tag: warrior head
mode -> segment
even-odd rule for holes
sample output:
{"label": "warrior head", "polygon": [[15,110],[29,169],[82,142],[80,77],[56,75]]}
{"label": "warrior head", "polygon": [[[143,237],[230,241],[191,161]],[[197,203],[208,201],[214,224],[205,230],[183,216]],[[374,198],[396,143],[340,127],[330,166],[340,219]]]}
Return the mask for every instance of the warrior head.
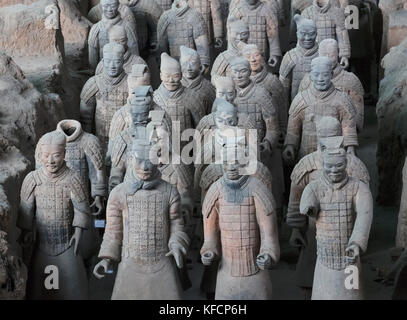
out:
{"label": "warrior head", "polygon": [[122,45],[117,43],[112,42],[107,44],[103,47],[103,61],[104,71],[109,77],[114,78],[119,76],[123,71],[124,57],[125,49]]}
{"label": "warrior head", "polygon": [[102,8],[103,16],[107,18],[107,19],[111,19],[115,18],[118,14],[119,4],[119,0],[102,0],[100,1]]}
{"label": "warrior head", "polygon": [[216,97],[224,99],[230,103],[234,103],[233,102],[236,97],[236,91],[234,82],[232,78],[228,77],[217,76],[214,80],[216,89]]}
{"label": "warrior head", "polygon": [[338,42],[334,39],[326,39],[320,42],[318,52],[320,57],[327,57],[331,60],[332,68],[334,68],[337,66],[339,59],[339,51]]}
{"label": "warrior head", "polygon": [[328,148],[342,148],[343,144],[342,127],[340,123],[337,119],[330,116],[327,116],[320,119],[317,124],[317,128],[318,148],[322,151]]}
{"label": "warrior head", "polygon": [[249,63],[251,68],[252,74],[253,76],[263,70],[265,63],[264,64],[264,59],[257,45],[253,44],[247,44],[243,46],[242,51],[242,55]]}
{"label": "warrior head", "polygon": [[246,138],[243,132],[235,127],[230,127],[221,130],[220,138],[222,139],[222,148],[221,157],[223,165],[223,169],[225,177],[230,180],[237,180],[241,178],[244,173],[244,169],[247,165],[246,150],[247,152]]}
{"label": "warrior head", "polygon": [[244,58],[242,57],[234,57],[230,63],[231,67],[231,75],[234,82],[236,86],[237,87],[241,89],[246,88],[250,83],[251,70],[249,62]]}
{"label": "warrior head", "polygon": [[319,91],[327,91],[332,84],[331,80],[333,75],[332,66],[331,60],[327,57],[317,57],[312,60],[311,65],[311,79],[313,83],[315,89]]}
{"label": "warrior head", "polygon": [[229,27],[228,36],[231,38],[227,40],[229,41],[228,42],[234,49],[238,50],[240,42],[241,43],[248,43],[249,35],[249,27],[247,23],[243,20],[232,18],[229,21]]}
{"label": "warrior head", "polygon": [[347,172],[346,174],[347,164],[347,154],[344,148],[328,148],[322,153],[323,167],[325,177],[332,183],[337,183],[342,181],[346,178]]}
{"label": "warrior head", "polygon": [[139,179],[143,181],[147,181],[152,179],[155,177],[157,170],[157,165],[153,163],[153,162],[150,156],[152,147],[151,142],[150,144],[149,139],[145,138],[146,139],[135,139],[132,146],[132,154],[131,158],[133,171],[134,175]]}
{"label": "warrior head", "polygon": [[180,46],[180,61],[182,72],[183,77],[187,79],[192,80],[198,77],[203,71],[203,67],[201,63],[200,57],[197,51],[190,48],[184,46]]}
{"label": "warrior head", "polygon": [[124,27],[120,25],[115,25],[110,29],[109,34],[109,42],[114,42],[120,44],[125,47],[126,51],[127,49],[127,43],[128,39],[126,31]]}
{"label": "warrior head", "polygon": [[305,49],[310,49],[314,47],[316,41],[317,35],[317,27],[314,21],[310,19],[307,19],[300,16],[302,15],[296,14],[294,17],[297,27],[297,33],[298,45]]}
{"label": "warrior head", "polygon": [[150,73],[147,66],[143,64],[133,64],[132,67],[131,73],[128,75],[127,80],[129,96],[130,100],[133,96],[133,91],[139,86],[149,86],[150,84]]}
{"label": "warrior head", "polygon": [[181,86],[182,73],[181,68],[179,62],[175,59],[171,57],[166,53],[162,53],[161,58],[160,78],[161,78],[163,85],[168,91],[172,92],[178,90]]}
{"label": "warrior head", "polygon": [[38,142],[39,148],[39,152],[38,156],[45,171],[50,174],[54,174],[58,172],[65,164],[66,139],[65,135],[61,132],[57,131],[53,131],[42,136]]}
{"label": "warrior head", "polygon": [[133,91],[133,96],[130,101],[130,111],[132,119],[132,126],[145,126],[149,121],[149,114],[151,107],[153,90],[152,90],[151,86],[137,86]]}
{"label": "warrior head", "polygon": [[237,108],[233,105],[227,101],[221,98],[216,98],[214,102],[214,106],[216,106],[216,111],[215,118],[216,126],[218,129],[222,129],[226,126],[236,126],[238,122],[237,113]]}

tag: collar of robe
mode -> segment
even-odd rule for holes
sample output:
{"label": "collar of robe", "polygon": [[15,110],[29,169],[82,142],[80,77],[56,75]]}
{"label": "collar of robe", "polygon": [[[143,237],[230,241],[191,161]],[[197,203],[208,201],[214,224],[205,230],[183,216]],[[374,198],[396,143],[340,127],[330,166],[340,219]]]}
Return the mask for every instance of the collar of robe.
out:
{"label": "collar of robe", "polygon": [[250,81],[249,85],[246,87],[242,89],[238,88],[238,96],[240,97],[244,97],[251,91],[254,86],[254,85],[253,81]]}
{"label": "collar of robe", "polygon": [[60,180],[68,174],[69,170],[65,162],[62,167],[55,173],[49,173],[46,169],[44,165],[42,166],[41,171],[46,180],[50,182],[56,182]]}
{"label": "collar of robe", "polygon": [[[57,131],[61,132],[65,135],[66,139],[67,144],[76,140],[82,135],[83,131],[83,130],[79,121],[66,120],[60,122],[57,127]],[[73,133],[68,135],[63,129],[62,127],[64,123],[65,123],[69,122],[73,124],[68,128],[72,129],[70,128],[74,129],[74,132]]]}
{"label": "collar of robe", "polygon": [[267,77],[268,73],[268,72],[264,66],[263,66],[262,70],[255,75],[251,76],[252,81],[255,83],[259,83],[263,82],[266,77]]}
{"label": "collar of robe", "polygon": [[319,99],[324,99],[329,96],[335,91],[335,88],[331,81],[330,87],[326,90],[324,91],[320,91],[315,88],[313,84],[311,86],[311,91],[314,96]]}
{"label": "collar of robe", "polygon": [[184,87],[192,89],[198,87],[202,82],[202,75],[199,74],[195,79],[188,79],[184,77],[182,78],[181,82]]}
{"label": "collar of robe", "polygon": [[172,92],[166,89],[164,85],[162,83],[160,86],[161,91],[165,97],[166,98],[171,99],[175,99],[179,97],[184,92],[184,88],[182,85],[176,90]]}
{"label": "collar of robe", "polygon": [[316,8],[319,13],[324,13],[328,12],[329,8],[330,10],[331,5],[330,0],[328,0],[326,5],[322,7],[319,6],[318,1],[319,0],[314,0],[313,3],[314,7]]}
{"label": "collar of robe", "polygon": [[108,76],[105,72],[102,73],[103,77],[103,79],[106,85],[111,86],[117,85],[117,84],[121,82],[126,75],[126,74],[123,70],[118,77],[112,77]]}
{"label": "collar of robe", "polygon": [[146,181],[140,180],[134,172],[134,169],[133,172],[134,181],[132,184],[132,192],[135,193],[139,190],[141,189],[146,190],[151,190],[153,189],[159,184],[161,175],[160,174],[160,173],[156,168],[155,171],[150,179]]}
{"label": "collar of robe", "polygon": [[309,49],[306,49],[304,48],[298,43],[297,47],[299,51],[300,51],[303,56],[311,56],[315,54],[317,52],[318,48],[318,43],[316,40],[315,43],[313,47]]}
{"label": "collar of robe", "polygon": [[245,188],[249,180],[249,176],[245,175],[236,180],[231,180],[226,177],[224,174],[222,182],[224,188],[227,202],[232,203],[237,203],[237,204],[241,203],[246,195]]}

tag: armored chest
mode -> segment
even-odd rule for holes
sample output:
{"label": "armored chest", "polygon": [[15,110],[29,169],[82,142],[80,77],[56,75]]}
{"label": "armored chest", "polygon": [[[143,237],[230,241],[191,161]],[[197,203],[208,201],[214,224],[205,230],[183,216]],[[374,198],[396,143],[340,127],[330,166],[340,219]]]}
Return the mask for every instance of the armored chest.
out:
{"label": "armored chest", "polygon": [[211,4],[211,0],[189,0],[188,2],[189,6],[193,8],[202,14],[203,17],[206,25],[209,43],[211,43],[212,37],[213,37],[212,30],[212,23]]}
{"label": "armored chest", "polygon": [[135,259],[138,264],[145,265],[152,265],[157,263],[168,251],[169,228],[168,205],[168,200],[160,190],[138,190],[135,194],[126,196],[126,201],[128,209],[123,216],[123,230],[124,230],[122,255],[125,257],[131,257]]}
{"label": "armored chest", "polygon": [[337,40],[336,35],[336,24],[334,20],[331,15],[332,14],[326,13],[320,13],[316,15],[315,20],[317,27],[317,40],[319,44],[322,40],[329,39],[333,39]]}
{"label": "armored chest", "polygon": [[178,59],[180,56],[180,46],[183,45],[190,48],[195,49],[194,34],[193,25],[188,21],[187,17],[187,13],[181,17],[177,17],[172,23],[170,23],[167,29],[167,33],[169,45],[169,49],[171,57]]}
{"label": "armored chest", "polygon": [[247,14],[246,18],[249,26],[249,39],[248,44],[256,44],[261,53],[262,53],[263,57],[267,57],[266,53],[268,52],[267,24],[266,17],[259,12],[259,10],[254,11],[250,10]]}
{"label": "armored chest", "polygon": [[71,189],[69,179],[61,179],[60,181],[54,182],[44,182],[36,187],[35,191],[36,207],[36,224],[39,246],[42,251],[50,255],[57,255],[68,249],[70,239],[73,234],[73,230],[72,225],[74,214],[71,198]]}
{"label": "armored chest", "polygon": [[[237,97],[235,100],[235,104],[237,107],[239,114],[243,114],[249,118],[251,122],[255,125],[258,130],[258,136],[261,140],[265,135],[266,129],[265,124],[263,118],[262,109],[260,105],[251,99],[244,97],[245,98]],[[244,123],[240,123],[238,124],[244,127]],[[243,119],[246,117],[239,117]]]}

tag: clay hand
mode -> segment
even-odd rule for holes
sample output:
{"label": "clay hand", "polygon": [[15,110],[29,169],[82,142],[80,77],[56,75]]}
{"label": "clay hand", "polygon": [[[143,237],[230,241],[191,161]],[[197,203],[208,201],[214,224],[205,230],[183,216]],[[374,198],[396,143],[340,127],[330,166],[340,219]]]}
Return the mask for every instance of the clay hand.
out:
{"label": "clay hand", "polygon": [[300,209],[302,210],[301,213],[305,214],[305,215],[313,217],[316,213],[316,208],[314,206],[310,205],[308,207],[307,205],[304,209]]}
{"label": "clay hand", "polygon": [[214,262],[216,258],[216,254],[214,252],[210,251],[205,251],[201,256],[201,260],[204,266],[209,266]]}
{"label": "clay hand", "polygon": [[307,245],[306,241],[303,236],[299,228],[293,228],[292,231],[289,241],[289,243],[292,247],[297,248],[305,247]]}
{"label": "clay hand", "polygon": [[182,246],[181,246],[174,243],[170,246],[170,251],[166,254],[167,258],[169,256],[173,256],[177,265],[177,266],[180,270],[182,268],[184,264],[184,260],[183,258],[186,254],[186,249]]}
{"label": "clay hand", "polygon": [[277,56],[270,56],[269,60],[268,61],[268,65],[271,67],[275,67],[277,65],[278,61],[279,60]]}
{"label": "clay hand", "polygon": [[78,249],[80,240],[82,233],[82,229],[76,226],[74,234],[71,239],[69,243],[69,247],[70,246],[74,245],[74,254],[76,257],[78,253]]}
{"label": "clay hand", "polygon": [[347,69],[349,65],[349,61],[348,58],[344,57],[342,57],[340,61],[340,65],[345,69]]}
{"label": "clay hand", "polygon": [[352,155],[355,156],[355,150],[354,146],[348,146],[347,149],[347,153]]}
{"label": "clay hand", "polygon": [[259,254],[256,259],[256,262],[259,268],[262,270],[270,269],[272,266],[272,260],[269,254],[265,253],[261,254]]}
{"label": "clay hand", "polygon": [[92,208],[94,207],[98,210],[94,213],[92,213],[93,216],[97,216],[101,214],[103,211],[104,207],[103,200],[102,196],[95,196],[94,201],[90,206]]}
{"label": "clay hand", "polygon": [[105,277],[105,274],[102,274],[97,271],[101,268],[102,268],[104,273],[108,273],[107,272],[110,266],[110,260],[108,259],[104,259],[94,266],[93,272],[94,276],[98,279],[101,279]]}
{"label": "clay hand", "polygon": [[294,162],[295,156],[294,146],[290,145],[286,145],[284,148],[282,156],[285,162],[289,164],[291,164]]}
{"label": "clay hand", "polygon": [[215,43],[214,47],[218,49],[222,47],[223,43],[223,42],[222,38],[215,38]]}
{"label": "clay hand", "polygon": [[346,258],[349,264],[355,264],[360,255],[360,250],[359,246],[355,244],[350,244],[345,250]]}

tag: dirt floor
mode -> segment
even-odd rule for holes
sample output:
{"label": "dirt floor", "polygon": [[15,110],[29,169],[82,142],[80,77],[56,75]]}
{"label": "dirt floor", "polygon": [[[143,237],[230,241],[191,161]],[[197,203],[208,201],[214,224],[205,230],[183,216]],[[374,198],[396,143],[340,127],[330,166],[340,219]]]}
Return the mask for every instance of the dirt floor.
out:
{"label": "dirt floor", "polygon": [[[393,287],[382,282],[383,276],[392,266],[392,262],[389,250],[394,247],[397,223],[398,207],[380,207],[375,204],[373,221],[368,250],[362,259],[363,266],[362,274],[366,299],[391,299]],[[295,285],[294,276],[298,252],[287,244],[290,232],[287,226],[283,225],[280,231],[281,259],[277,266],[271,271],[273,283],[274,300],[299,300],[308,299],[307,294]],[[374,198],[376,197],[377,183],[376,155],[377,123],[374,106],[367,106],[365,110],[365,128],[359,139],[360,147],[357,153],[368,168],[371,179],[371,188]],[[192,282],[192,287],[185,291],[185,300],[205,299],[205,295],[200,292],[200,283],[203,271],[203,267],[199,260],[199,241],[191,245],[189,256],[191,262],[189,270],[189,275]],[[109,299],[114,281],[114,273],[98,281],[92,274],[90,282],[90,299]],[[89,269],[90,273],[94,266]]]}

